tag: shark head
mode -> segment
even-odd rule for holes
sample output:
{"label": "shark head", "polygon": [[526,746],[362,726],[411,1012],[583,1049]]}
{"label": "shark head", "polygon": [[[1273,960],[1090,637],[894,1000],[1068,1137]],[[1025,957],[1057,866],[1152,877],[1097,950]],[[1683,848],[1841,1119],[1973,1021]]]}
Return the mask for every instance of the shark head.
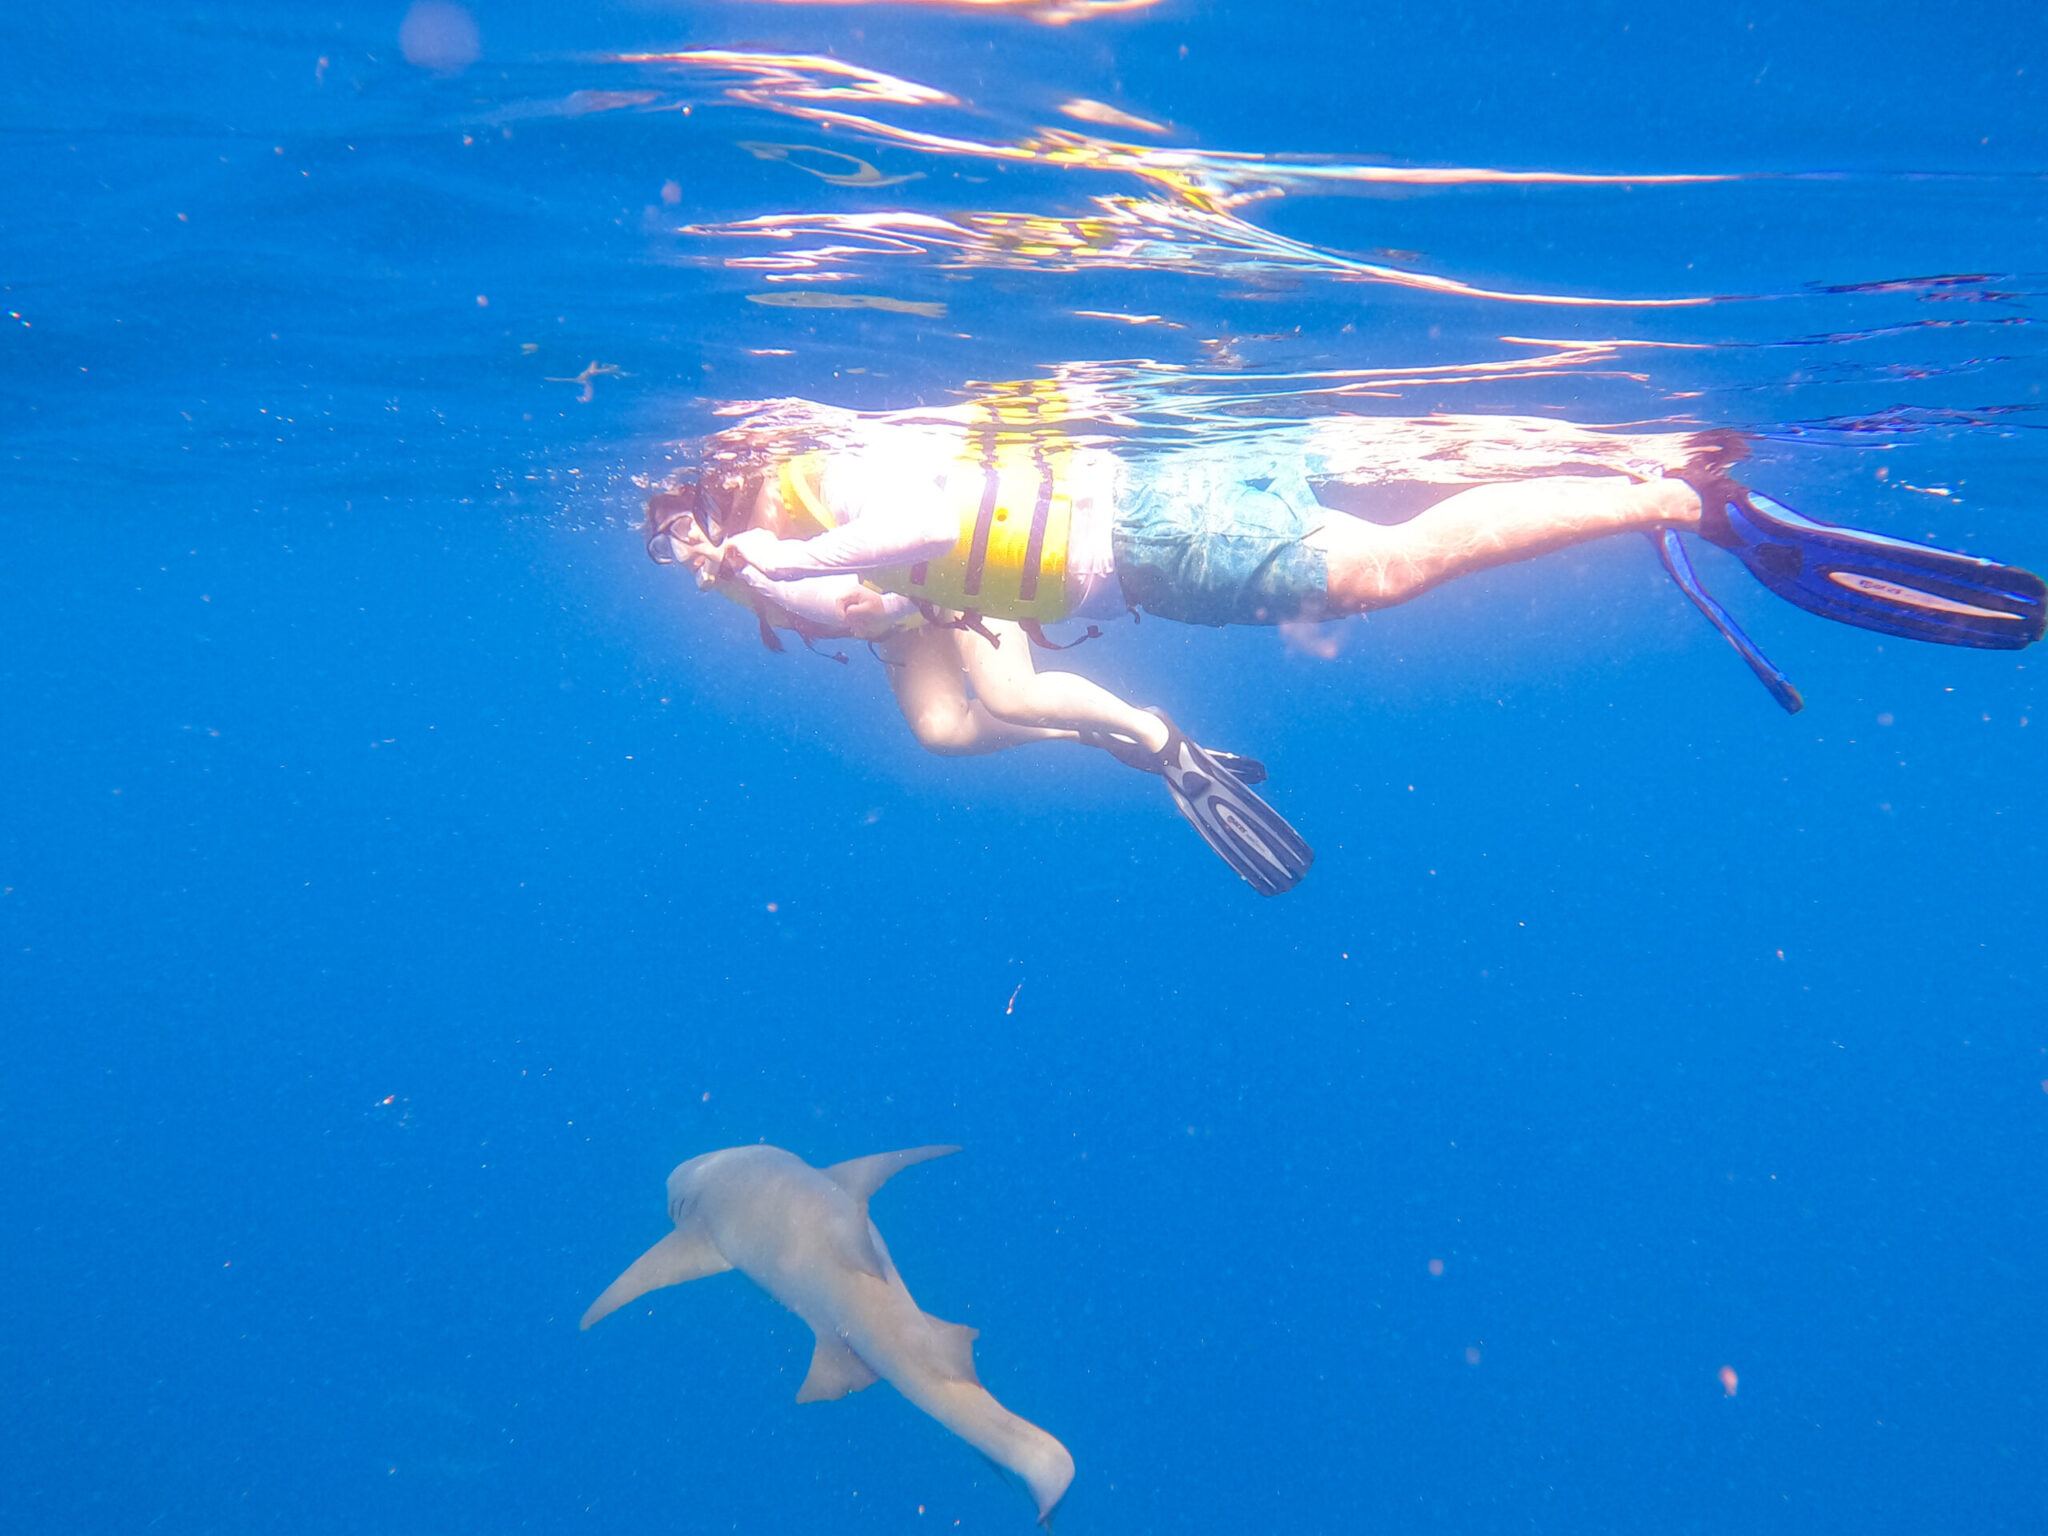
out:
{"label": "shark head", "polygon": [[677,1166],[669,1176],[667,1183],[668,1213],[675,1226],[682,1227],[694,1213],[702,1192],[705,1179],[715,1164],[727,1156],[727,1152],[712,1152],[697,1156]]}

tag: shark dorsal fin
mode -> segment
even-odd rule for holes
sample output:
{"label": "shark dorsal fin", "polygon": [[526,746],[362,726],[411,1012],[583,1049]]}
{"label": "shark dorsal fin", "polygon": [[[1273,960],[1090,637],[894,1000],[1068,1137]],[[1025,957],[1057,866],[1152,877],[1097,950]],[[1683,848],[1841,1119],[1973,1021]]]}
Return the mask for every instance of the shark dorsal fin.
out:
{"label": "shark dorsal fin", "polygon": [[960,1152],[961,1147],[953,1145],[934,1145],[872,1155],[835,1164],[821,1171],[840,1185],[856,1202],[864,1205],[889,1178],[910,1165]]}
{"label": "shark dorsal fin", "polygon": [[809,1371],[795,1399],[799,1403],[836,1400],[874,1384],[880,1377],[843,1340],[833,1334],[819,1330]]}
{"label": "shark dorsal fin", "polygon": [[649,1291],[722,1272],[732,1268],[699,1224],[694,1221],[668,1234],[639,1257],[596,1300],[582,1318],[580,1327],[587,1330],[598,1320]]}

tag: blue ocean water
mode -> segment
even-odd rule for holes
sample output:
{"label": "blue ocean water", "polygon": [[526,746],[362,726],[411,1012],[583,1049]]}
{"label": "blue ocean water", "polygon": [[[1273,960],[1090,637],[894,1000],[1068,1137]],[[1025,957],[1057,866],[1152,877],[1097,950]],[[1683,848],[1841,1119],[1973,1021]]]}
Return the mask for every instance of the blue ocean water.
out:
{"label": "blue ocean water", "polygon": [[2044,1152],[2048,1152],[2042,662],[1886,640],[1790,609],[1709,550],[1701,570],[1810,702],[1783,716],[1631,538],[1489,573],[1308,639],[1147,623],[1073,653],[1072,665],[1271,765],[1270,797],[1320,852],[1299,890],[1261,902],[1198,843],[1151,780],[1055,748],[956,762],[918,751],[872,662],[764,652],[746,619],[643,558],[640,499],[732,403],[790,395],[878,412],[956,400],[976,382],[1059,377],[1123,400],[1134,435],[1164,443],[1316,411],[1506,413],[1645,429],[1698,423],[1756,434],[1748,480],[1807,513],[2043,568],[2048,32],[2035,5],[1249,5],[472,4],[401,46],[405,3],[19,4],[0,15],[0,406],[8,555],[0,614],[0,1202],[6,1528],[90,1532],[1026,1530],[1024,1496],[887,1388],[799,1409],[807,1331],[737,1276],[658,1293],[585,1335],[578,1314],[666,1225],[661,1179],[688,1155],[763,1139],[818,1163],[933,1141],[968,1149],[892,1182],[874,1212],[922,1306],[978,1328],[982,1380],[1075,1453],[1061,1531],[2038,1531],[2044,1515]]}

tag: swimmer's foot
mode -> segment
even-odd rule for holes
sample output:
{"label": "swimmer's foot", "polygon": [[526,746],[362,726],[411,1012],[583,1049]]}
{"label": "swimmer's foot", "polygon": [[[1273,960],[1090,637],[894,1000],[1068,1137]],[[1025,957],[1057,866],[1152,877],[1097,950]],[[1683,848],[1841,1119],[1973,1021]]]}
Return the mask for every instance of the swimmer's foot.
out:
{"label": "swimmer's foot", "polygon": [[2041,638],[2048,619],[2048,587],[2032,572],[1985,559],[1811,520],[1715,471],[1688,478],[1704,504],[1699,535],[1733,553],[1763,585],[1780,597],[1822,617],[1893,636],[1975,648],[2018,650]]}
{"label": "swimmer's foot", "polygon": [[[1086,745],[1100,748],[1127,766],[1148,773],[1158,773],[1162,749],[1156,750],[1113,732],[1076,732],[1076,738]],[[1269,775],[1265,765],[1253,757],[1208,747],[1207,753],[1223,769],[1243,786],[1250,788],[1266,782]],[[1164,717],[1156,708],[1147,712]]]}

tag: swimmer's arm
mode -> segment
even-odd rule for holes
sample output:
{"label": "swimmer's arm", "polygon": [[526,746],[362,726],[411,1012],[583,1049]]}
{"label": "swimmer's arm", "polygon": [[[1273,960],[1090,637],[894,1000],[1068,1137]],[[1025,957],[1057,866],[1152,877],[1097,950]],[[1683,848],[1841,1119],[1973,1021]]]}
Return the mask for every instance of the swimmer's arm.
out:
{"label": "swimmer's arm", "polygon": [[738,578],[756,593],[772,601],[796,617],[833,633],[867,638],[896,627],[917,613],[914,603],[897,593],[876,593],[848,574],[777,580],[764,575],[751,565],[740,570]]}
{"label": "swimmer's arm", "polygon": [[873,571],[935,558],[949,552],[957,542],[958,526],[950,523],[940,534],[909,527],[877,537],[875,531],[858,524],[831,529],[810,539],[785,540],[762,528],[742,531],[727,541],[724,549],[737,552],[746,564],[772,579],[784,580],[817,575]]}
{"label": "swimmer's arm", "polygon": [[779,539],[769,529],[753,528],[735,534],[724,546],[771,578],[781,579],[831,573],[872,571],[938,557],[952,551],[960,533],[958,515],[936,487],[913,486],[908,493],[885,500],[835,503],[842,520],[834,527],[806,539]]}

